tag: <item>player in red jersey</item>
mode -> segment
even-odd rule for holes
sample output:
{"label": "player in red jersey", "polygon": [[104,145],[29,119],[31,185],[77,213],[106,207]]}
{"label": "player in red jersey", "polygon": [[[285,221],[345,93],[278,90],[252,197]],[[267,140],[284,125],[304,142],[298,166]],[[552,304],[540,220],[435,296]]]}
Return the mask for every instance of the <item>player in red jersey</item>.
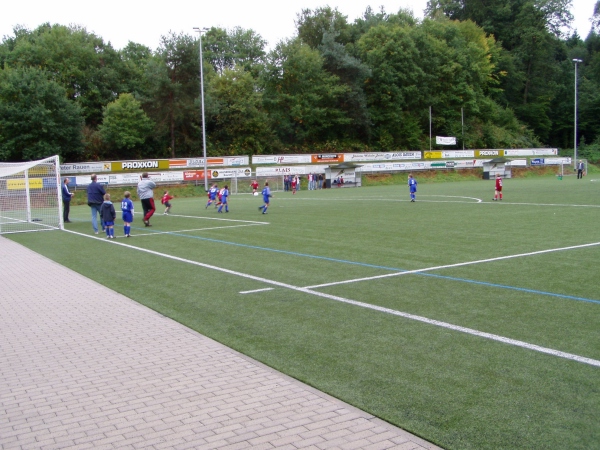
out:
{"label": "player in red jersey", "polygon": [[496,175],[495,186],[495,192],[493,200],[495,201],[500,200],[503,198],[502,189],[503,184],[501,175],[499,173]]}
{"label": "player in red jersey", "polygon": [[257,181],[255,180],[254,179],[250,185],[250,186],[252,189],[253,194],[256,194],[259,187],[259,185]]}
{"label": "player in red jersey", "polygon": [[170,202],[174,197],[170,195],[168,191],[164,191],[163,198],[162,196],[161,202],[165,207],[164,215],[168,215],[169,212],[172,206]]}

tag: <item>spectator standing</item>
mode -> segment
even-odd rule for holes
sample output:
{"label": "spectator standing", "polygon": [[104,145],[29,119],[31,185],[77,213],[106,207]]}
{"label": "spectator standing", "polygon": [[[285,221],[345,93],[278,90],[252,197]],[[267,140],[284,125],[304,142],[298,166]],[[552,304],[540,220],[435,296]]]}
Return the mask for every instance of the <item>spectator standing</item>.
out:
{"label": "spectator standing", "polygon": [[577,167],[577,179],[582,179],[585,166],[582,160],[579,160]]}
{"label": "spectator standing", "polygon": [[70,181],[70,178],[65,178],[61,190],[62,194],[63,208],[63,223],[72,223],[69,219],[70,207],[70,202],[74,194],[69,191],[68,185]]}
{"label": "spectator standing", "polygon": [[141,201],[144,216],[143,221],[146,227],[150,227],[149,219],[150,219],[156,210],[153,195],[153,189],[157,186],[153,181],[149,179],[149,174],[145,171],[141,176],[140,180],[138,183],[137,189],[138,197]]}
{"label": "spectator standing", "polygon": [[[101,212],[101,208],[104,201],[104,196],[106,193],[102,185],[97,182],[97,175],[92,173],[91,178],[91,182],[87,188],[87,199],[88,205],[91,209],[92,219],[92,223],[93,229],[95,234],[98,234],[98,230],[97,217]],[[101,223],[102,227],[102,231],[104,231],[104,225],[105,224]]]}

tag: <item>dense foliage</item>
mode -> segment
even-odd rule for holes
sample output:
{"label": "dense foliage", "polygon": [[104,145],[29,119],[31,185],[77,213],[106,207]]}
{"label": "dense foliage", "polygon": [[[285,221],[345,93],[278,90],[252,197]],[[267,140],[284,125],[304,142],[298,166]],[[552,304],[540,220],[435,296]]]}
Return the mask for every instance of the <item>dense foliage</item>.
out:
{"label": "dense foliage", "polygon": [[[327,7],[301,11],[297,18],[297,36],[266,50],[266,42],[254,30],[212,28],[202,35],[207,145],[209,155],[295,153],[324,151],[419,150],[430,148],[430,109],[432,134],[458,137],[458,148],[574,147],[574,59],[578,59],[578,134],[581,156],[600,160],[600,6],[595,9],[592,32],[584,40],[569,31],[571,0],[429,0],[426,19],[418,21],[411,12],[401,10],[394,14],[369,9],[351,24],[338,10]],[[81,27],[45,24],[32,31],[18,27],[0,43],[0,159],[12,161],[32,159],[58,153],[67,161],[191,156],[202,154],[198,36],[172,33],[162,37],[158,50],[131,42],[120,51]]]}

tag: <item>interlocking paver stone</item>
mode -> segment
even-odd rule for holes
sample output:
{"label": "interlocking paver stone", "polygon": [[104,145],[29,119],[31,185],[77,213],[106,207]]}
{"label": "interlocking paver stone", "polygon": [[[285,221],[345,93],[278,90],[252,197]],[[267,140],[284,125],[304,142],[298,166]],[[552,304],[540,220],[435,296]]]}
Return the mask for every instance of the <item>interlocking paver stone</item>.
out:
{"label": "interlocking paver stone", "polygon": [[0,281],[3,287],[0,312],[0,450],[24,449],[173,448],[181,449],[362,448],[433,449],[437,447],[269,368],[201,335],[6,238],[0,236]]}

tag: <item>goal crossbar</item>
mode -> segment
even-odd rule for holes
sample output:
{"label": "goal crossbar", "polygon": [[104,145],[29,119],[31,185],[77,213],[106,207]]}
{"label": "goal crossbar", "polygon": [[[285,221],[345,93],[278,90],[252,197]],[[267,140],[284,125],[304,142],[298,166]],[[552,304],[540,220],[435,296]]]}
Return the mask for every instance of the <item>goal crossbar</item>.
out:
{"label": "goal crossbar", "polygon": [[18,163],[0,162],[0,234],[48,230],[63,229],[62,212],[62,201],[60,189],[60,168],[58,155],[40,160]]}

